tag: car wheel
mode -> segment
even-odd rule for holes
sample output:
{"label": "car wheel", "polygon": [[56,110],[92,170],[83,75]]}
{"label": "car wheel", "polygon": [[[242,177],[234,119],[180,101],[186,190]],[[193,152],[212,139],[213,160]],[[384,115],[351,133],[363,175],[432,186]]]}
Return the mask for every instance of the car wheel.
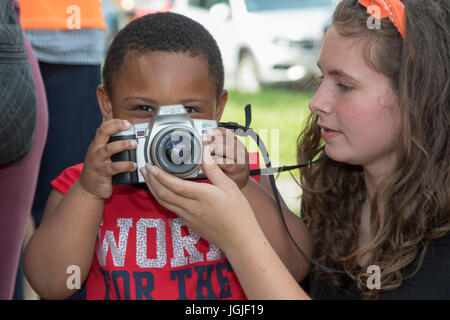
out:
{"label": "car wheel", "polygon": [[256,93],[260,90],[261,86],[258,74],[257,65],[255,60],[251,54],[245,52],[242,56],[239,62],[237,74],[236,88],[240,91],[252,93]]}

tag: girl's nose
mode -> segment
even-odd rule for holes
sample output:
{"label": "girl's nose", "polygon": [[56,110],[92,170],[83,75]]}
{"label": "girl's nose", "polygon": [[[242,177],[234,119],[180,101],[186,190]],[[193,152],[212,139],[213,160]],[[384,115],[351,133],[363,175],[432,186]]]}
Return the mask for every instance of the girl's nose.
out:
{"label": "girl's nose", "polygon": [[309,104],[309,109],[310,109],[312,113],[319,114],[327,114],[331,112],[331,105],[329,97],[329,93],[326,89],[323,83],[322,83],[317,90]]}

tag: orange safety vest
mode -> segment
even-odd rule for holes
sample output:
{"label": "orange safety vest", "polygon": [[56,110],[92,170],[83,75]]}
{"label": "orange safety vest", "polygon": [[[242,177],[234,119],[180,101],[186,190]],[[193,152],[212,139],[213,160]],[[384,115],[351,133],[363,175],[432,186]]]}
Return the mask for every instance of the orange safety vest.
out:
{"label": "orange safety vest", "polygon": [[20,22],[23,29],[48,29],[65,30],[85,28],[96,28],[105,29],[105,23],[101,8],[101,0],[18,0],[20,4],[21,12]]}

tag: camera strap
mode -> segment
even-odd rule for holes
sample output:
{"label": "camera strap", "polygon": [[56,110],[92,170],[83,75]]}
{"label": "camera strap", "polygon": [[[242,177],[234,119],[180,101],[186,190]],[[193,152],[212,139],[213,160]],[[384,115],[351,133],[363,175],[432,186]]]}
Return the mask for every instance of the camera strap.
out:
{"label": "camera strap", "polygon": [[250,175],[267,175],[269,179],[277,206],[284,226],[287,232],[289,237],[297,249],[305,258],[309,263],[328,272],[346,274],[346,272],[342,270],[338,270],[324,266],[312,260],[301,248],[293,237],[287,225],[282,209],[278,191],[273,174],[274,173],[291,170],[312,165],[327,160],[326,155],[314,161],[311,161],[305,164],[301,164],[292,166],[284,166],[276,168],[272,168],[270,159],[265,145],[256,132],[250,127],[251,123],[251,105],[247,104],[245,107],[245,118],[246,116],[245,127],[234,122],[219,122],[217,126],[229,129],[234,130],[235,135],[244,137],[249,136],[254,139],[263,157],[266,168],[253,170],[250,171]]}
{"label": "camera strap", "polygon": [[328,159],[325,155],[316,160],[303,164],[288,166],[263,168],[250,170],[250,176],[257,175],[273,175],[274,173],[278,173],[286,171],[289,171],[308,166],[324,161]]}

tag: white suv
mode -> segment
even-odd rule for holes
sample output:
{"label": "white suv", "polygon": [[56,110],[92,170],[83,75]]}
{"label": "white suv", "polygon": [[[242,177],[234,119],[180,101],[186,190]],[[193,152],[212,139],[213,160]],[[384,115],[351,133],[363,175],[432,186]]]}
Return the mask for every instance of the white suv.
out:
{"label": "white suv", "polygon": [[228,89],[235,88],[243,91],[252,92],[257,92],[262,84],[288,83],[297,81],[318,73],[316,65],[324,32],[329,25],[337,0],[174,0],[171,11],[180,13],[190,17],[204,25],[212,34],[217,41],[222,53],[225,70],[225,84]]}

